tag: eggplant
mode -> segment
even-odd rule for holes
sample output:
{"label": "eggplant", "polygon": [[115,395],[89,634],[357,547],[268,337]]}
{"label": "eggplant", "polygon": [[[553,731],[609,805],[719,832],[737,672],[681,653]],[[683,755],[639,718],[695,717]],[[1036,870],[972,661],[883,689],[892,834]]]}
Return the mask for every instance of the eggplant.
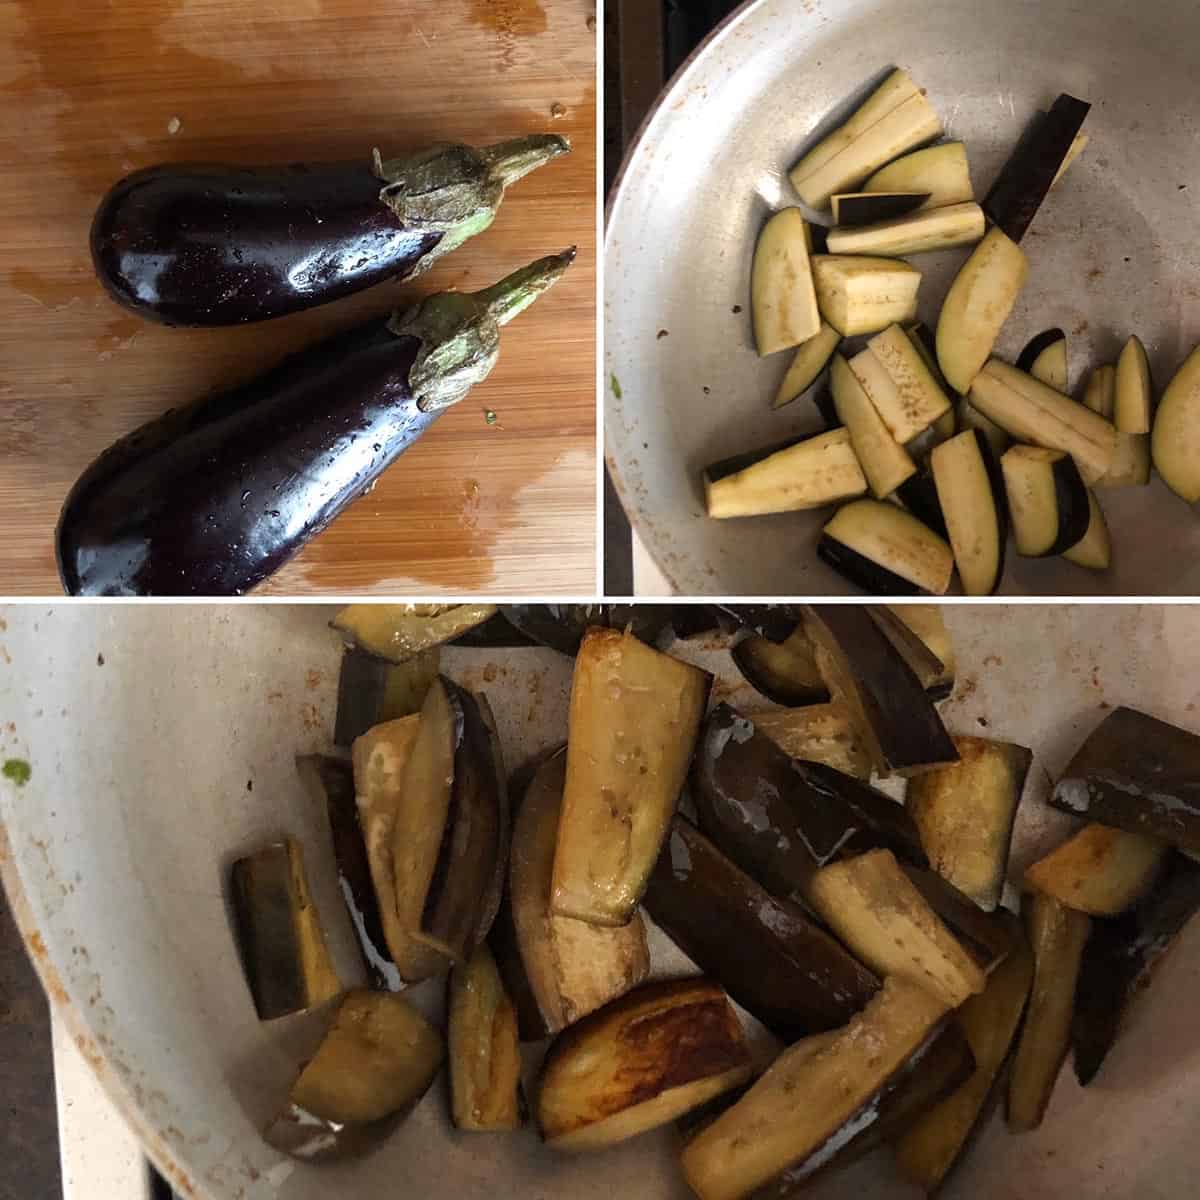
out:
{"label": "eggplant", "polygon": [[961,429],[973,428],[977,429],[987,438],[996,456],[1002,456],[1013,441],[1009,433],[973,406],[968,398],[962,397],[956,407],[956,423]]}
{"label": "eggplant", "polygon": [[1123,348],[1116,367],[1114,407],[1113,421],[1119,432],[1129,434],[1149,434],[1153,423],[1153,386],[1146,350],[1137,335],[1130,337]]}
{"label": "eggplant", "polygon": [[1064,157],[1051,185],[1051,190],[1060,182],[1063,176],[1076,159],[1083,153],[1090,141],[1089,135],[1081,132],[1076,134],[1067,153]]}
{"label": "eggplant", "polygon": [[101,201],[91,228],[91,251],[97,277],[116,301],[143,317],[171,325],[224,326],[269,319],[330,302],[386,280],[414,275],[489,226],[509,185],[571,148],[564,137],[534,134],[483,149],[443,143],[411,155],[384,161],[376,150],[372,161],[300,164],[270,167],[170,163],[138,171],[117,183]]}
{"label": "eggplant", "polygon": [[973,244],[982,239],[986,228],[983,210],[972,201],[920,212],[853,228],[840,227],[831,230],[828,239],[829,252],[835,254],[868,254],[888,256],[900,256],[947,249]]}
{"label": "eggplant", "polygon": [[916,317],[918,292],[922,273],[904,261],[879,256],[822,254],[812,257],[812,272],[821,317],[844,337],[877,332],[891,324],[911,321]]}
{"label": "eggplant", "polygon": [[1061,554],[1077,544],[1086,533],[1090,520],[1089,492],[1073,459],[1066,452],[1018,444],[1008,449],[1000,458],[1017,551],[1020,555],[1036,557]]}
{"label": "eggplant", "polygon": [[320,918],[308,887],[301,844],[289,837],[233,862],[230,874],[230,897],[240,958],[259,1020],[265,1021],[313,1009],[342,992],[342,986],[326,944]]}
{"label": "eggplant", "polygon": [[992,595],[998,590],[1003,574],[1008,531],[1008,518],[1004,480],[987,439],[977,429],[969,429],[934,448],[931,457],[931,468],[960,579],[967,595]]}
{"label": "eggplant", "polygon": [[879,981],[797,906],[771,895],[740,869],[686,819],[677,815],[644,897],[646,912],[697,966],[723,986],[733,999],[784,1041],[839,1027],[861,1009],[878,989]]}
{"label": "eggplant", "polygon": [[894,494],[906,510],[941,538],[948,539],[949,536],[932,473],[927,470],[921,470],[898,487]]}
{"label": "eggplant", "polygon": [[332,628],[341,633],[351,647],[391,663],[401,664],[453,640],[489,621],[497,612],[496,606],[491,604],[381,604],[359,603],[340,609],[330,622]]}
{"label": "eggplant", "polygon": [[834,227],[856,228],[902,217],[923,207],[931,197],[929,192],[864,192],[842,193],[831,197]]}
{"label": "eggplant", "polygon": [[439,672],[439,653],[437,648],[421,652],[402,663],[392,663],[352,647],[343,656],[339,674],[338,695],[334,734],[334,745],[345,747],[377,725],[419,712],[425,696]]}
{"label": "eggplant", "polygon": [[835,353],[831,364],[830,383],[836,423],[844,425],[850,437],[851,444],[873,496],[878,500],[888,496],[917,471],[916,465],[905,449],[893,438],[857,376],[843,356]]}
{"label": "eggplant", "polygon": [[234,595],[246,592],[274,572],[358,496],[451,405],[487,376],[498,357],[499,330],[557,280],[575,256],[572,251],[543,259],[476,294],[445,293],[429,298],[410,311],[344,331],[290,358],[259,379],[167,413],[116,442],[87,468],[66,498],[55,535],[59,569],[67,593],[91,595]]}
{"label": "eggplant", "polygon": [[1117,431],[1113,458],[1105,475],[1095,482],[1097,487],[1147,486],[1150,480],[1151,460],[1150,435],[1125,433]]}
{"label": "eggplant", "polygon": [[539,1079],[537,1119],[544,1141],[553,1148],[567,1151],[598,1150],[659,1126],[746,1082],[754,1072],[750,1051],[739,1020],[722,989],[704,979],[685,979],[647,984],[579,1022],[559,1036],[547,1051]]}
{"label": "eggplant", "polygon": [[801,621],[799,606],[790,604],[712,604],[708,606],[726,632],[745,630],[777,643],[785,642],[793,633]]}
{"label": "eggplant", "polygon": [[772,402],[772,408],[777,409],[796,399],[810,387],[822,372],[840,343],[840,335],[827,323],[822,321],[818,333],[800,344]]}
{"label": "eggplant", "polygon": [[1085,407],[1108,421],[1112,420],[1115,408],[1115,393],[1116,375],[1113,365],[1106,364],[1095,369],[1089,377],[1082,401]]}
{"label": "eggplant", "polygon": [[952,141],[914,151],[882,167],[862,185],[863,192],[929,192],[929,197],[920,208],[927,209],[974,201],[974,197],[966,149],[962,142]]}
{"label": "eggplant", "polygon": [[1051,328],[1037,335],[1028,342],[1017,358],[1016,367],[1065,395],[1068,389],[1068,373],[1066,336],[1062,328]]}
{"label": "eggplant", "polygon": [[[908,665],[931,700],[938,701],[948,698],[953,691],[954,681],[954,667],[952,654],[950,664],[945,664],[930,647],[918,631],[906,621],[905,613],[911,606],[895,606],[871,605],[868,610],[872,618],[897,652]],[[940,627],[944,643],[948,646],[944,623]]]}
{"label": "eggplant", "polygon": [[899,443],[908,443],[951,409],[950,401],[907,333],[896,323],[869,339],[868,348],[850,360],[850,366],[893,437]]}
{"label": "eggplant", "polygon": [[1151,449],[1154,466],[1169,488],[1191,505],[1200,499],[1200,346],[1197,346],[1179,369],[1163,394],[1153,421]]}
{"label": "eggplant", "polygon": [[552,908],[555,914],[609,926],[626,924],[636,908],[669,829],[687,773],[711,686],[711,676],[702,670],[648,648],[631,636],[614,630],[592,629],[586,635],[576,658],[570,703],[566,780],[553,871]]}
{"label": "eggplant", "polygon": [[948,591],[953,571],[953,554],[948,543],[919,519],[895,505],[869,499],[860,499],[843,506],[824,527],[816,550],[819,558],[852,583],[873,595],[916,595],[922,592],[940,595]]}
{"label": "eggplant", "polygon": [[942,606],[934,604],[905,603],[883,606],[883,610],[889,613],[919,638],[929,652],[942,663],[942,674],[936,678],[925,676],[915,664],[912,657],[899,642],[886,622],[880,620],[881,612],[879,606],[872,607],[872,615],[888,637],[917,674],[932,699],[941,700],[953,692],[956,675],[956,654],[952,638],[946,626]]}
{"label": "eggplant", "polygon": [[[937,362],[936,341],[935,336],[923,322],[917,321],[904,326],[904,331],[921,357],[942,392],[953,399],[956,395],[945,379]],[[926,432],[936,434],[937,440],[946,440],[959,430],[957,416],[953,407],[943,413]]]}
{"label": "eggplant", "polygon": [[875,1101],[882,1089],[943,1029],[946,1016],[945,1005],[929,991],[900,977],[888,977],[876,997],[833,1036],[813,1047],[805,1040],[784,1051],[746,1094],[684,1148],[680,1162],[687,1182],[702,1200],[740,1200],[788,1170],[800,1170],[809,1176],[831,1159],[850,1137],[876,1119]]}
{"label": "eggplant", "polygon": [[1148,835],[1187,851],[1200,852],[1200,736],[1123,705],[1112,710],[1084,741],[1060,776],[1051,798],[1052,805],[1071,814],[1134,833]]}
{"label": "eggplant", "polygon": [[829,699],[828,690],[816,666],[812,645],[803,626],[799,625],[785,642],[775,643],[759,635],[751,635],[741,640],[732,648],[731,657],[744,678],[762,695],[777,704],[792,707],[826,703]]}
{"label": "eggplant", "polygon": [[625,630],[651,646],[660,640],[679,616],[679,606],[640,604],[594,604],[517,604],[501,606],[501,612],[515,629],[533,643],[547,646],[571,657],[576,654],[588,629],[597,627]]}
{"label": "eggplant", "polygon": [[822,324],[818,309],[810,262],[808,227],[799,208],[788,208],[774,214],[767,222],[760,234],[754,252],[751,282],[751,309],[756,347],[759,355],[764,356],[802,344],[819,334]]}
{"label": "eggplant", "polygon": [[1147,897],[1126,914],[1112,920],[1095,920],[1083,952],[1076,992],[1072,1031],[1075,1071],[1081,1085],[1087,1086],[1095,1077],[1119,1033],[1131,1006],[1150,983],[1178,934],[1200,909],[1200,865],[1176,854],[1162,880]]}
{"label": "eggplant", "polygon": [[936,871],[904,864],[902,868],[909,881],[971,959],[987,974],[992,973],[1009,953],[1010,942],[999,919],[983,911],[975,902]]}
{"label": "eggplant", "polygon": [[870,779],[872,770],[870,755],[863,738],[845,705],[833,702],[825,704],[811,704],[800,708],[757,711],[747,714],[757,730],[771,739],[791,758],[826,764],[844,774],[866,781]]}
{"label": "eggplant", "polygon": [[1062,557],[1080,566],[1095,570],[1106,570],[1111,563],[1111,543],[1108,529],[1103,513],[1093,492],[1088,491],[1089,521],[1086,534],[1071,547],[1062,553]]}

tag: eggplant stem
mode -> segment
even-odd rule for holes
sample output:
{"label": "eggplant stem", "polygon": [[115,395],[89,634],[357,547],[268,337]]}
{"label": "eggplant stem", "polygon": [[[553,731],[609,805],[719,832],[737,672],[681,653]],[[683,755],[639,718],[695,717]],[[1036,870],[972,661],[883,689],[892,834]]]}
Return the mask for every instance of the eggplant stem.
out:
{"label": "eggplant stem", "polygon": [[485,307],[489,316],[502,327],[531,305],[560,278],[576,257],[577,249],[572,246],[558,254],[545,257],[517,270],[495,284],[474,294],[473,298]]}
{"label": "eggplant stem", "polygon": [[509,140],[480,150],[480,154],[487,163],[490,178],[505,188],[560,155],[569,152],[571,148],[569,140],[561,135],[547,134],[535,134]]}

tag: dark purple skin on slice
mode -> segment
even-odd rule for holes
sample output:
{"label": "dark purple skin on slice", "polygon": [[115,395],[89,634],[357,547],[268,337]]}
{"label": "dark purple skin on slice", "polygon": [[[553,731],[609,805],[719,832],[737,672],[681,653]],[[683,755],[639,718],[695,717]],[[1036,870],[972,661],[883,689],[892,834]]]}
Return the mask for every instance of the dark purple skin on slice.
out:
{"label": "dark purple skin on slice", "polygon": [[766,447],[732,456],[709,465],[704,472],[707,479],[714,482],[743,470],[760,462],[776,453],[801,443],[820,434],[807,434],[775,443]]}
{"label": "dark purple skin on slice", "polygon": [[859,227],[901,217],[913,212],[930,198],[930,194],[867,193],[843,198],[838,205],[838,227]]}
{"label": "dark purple skin on slice", "polygon": [[737,643],[731,650],[731,656],[738,669],[748,682],[767,699],[786,707],[798,707],[827,702],[830,698],[827,687],[814,687],[811,682],[801,679],[790,678],[780,672],[763,651],[763,640],[753,635]]}
{"label": "dark purple skin on slice", "polygon": [[905,873],[921,895],[977,964],[986,972],[990,971],[1011,951],[1011,938],[1001,921],[983,910],[971,899],[933,870],[904,865]]}
{"label": "dark purple skin on slice", "polygon": [[971,429],[982,458],[989,482],[995,509],[999,540],[999,554],[995,578],[989,594],[996,594],[1003,577],[1008,543],[1009,519],[1006,489],[999,461],[993,450],[989,441],[979,429]]}
{"label": "dark purple skin on slice", "polygon": [[896,490],[896,494],[910,513],[943,538],[948,540],[949,535],[933,478],[929,471],[920,471],[904,481]]}
{"label": "dark purple skin on slice", "polygon": [[921,588],[840,542],[828,534],[823,532],[817,546],[817,554],[819,558],[844,578],[870,595],[916,596],[922,594]]}
{"label": "dark purple skin on slice", "polygon": [[1040,354],[1056,342],[1065,341],[1065,332],[1060,328],[1051,328],[1040,333],[1030,340],[1021,352],[1015,364],[1018,369],[1029,372]]}
{"label": "dark purple skin on slice", "polygon": [[1086,534],[1090,523],[1091,513],[1087,487],[1073,458],[1067,455],[1053,463],[1052,467],[1059,524],[1059,535],[1046,555],[1059,555],[1076,545]]}
{"label": "dark purple skin on slice", "polygon": [[794,632],[800,620],[797,606],[785,604],[743,604],[727,605],[720,604],[710,606],[720,620],[728,621],[731,629],[742,628],[761,635],[774,642],[783,642]]}
{"label": "dark purple skin on slice", "polygon": [[813,402],[824,424],[825,432],[839,427],[841,423],[838,417],[831,392],[828,386],[823,386],[816,391],[813,396]]}

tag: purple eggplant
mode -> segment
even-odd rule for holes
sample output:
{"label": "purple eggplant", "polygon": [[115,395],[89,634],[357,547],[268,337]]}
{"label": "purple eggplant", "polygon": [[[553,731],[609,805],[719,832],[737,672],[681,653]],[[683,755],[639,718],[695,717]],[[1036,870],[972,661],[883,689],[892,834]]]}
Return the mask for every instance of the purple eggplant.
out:
{"label": "purple eggplant", "polygon": [[498,358],[500,328],[550,288],[574,259],[574,249],[539,260],[476,294],[444,293],[429,297],[410,311],[366,323],[299,353],[253,382],[167,413],[116,442],[87,468],[66,499],[57,530],[58,565],[67,593],[90,595],[242,595],[276,570],[360,494],[448,408],[488,375]]}
{"label": "purple eggplant", "polygon": [[508,185],[569,149],[569,142],[557,135],[531,135],[480,150],[462,144],[440,144],[405,158],[367,161],[260,167],[167,163],[136,172],[117,183],[99,205],[91,231],[91,249],[97,276],[115,299],[146,318],[173,325],[222,326],[269,319],[326,303],[386,280],[411,276],[490,225]]}

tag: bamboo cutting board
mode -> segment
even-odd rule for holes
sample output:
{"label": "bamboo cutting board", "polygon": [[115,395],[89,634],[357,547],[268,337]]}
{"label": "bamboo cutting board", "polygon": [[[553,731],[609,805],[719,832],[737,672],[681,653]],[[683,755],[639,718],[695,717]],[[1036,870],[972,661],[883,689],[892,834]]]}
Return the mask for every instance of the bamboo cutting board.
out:
{"label": "bamboo cutting board", "polygon": [[[579,259],[553,291],[505,329],[498,368],[261,591],[284,594],[374,592],[417,594],[593,592],[595,581],[595,3],[591,0],[174,0],[0,0],[0,441],[0,594],[59,593],[52,534],[61,503],[81,469],[113,440],[166,409],[250,377],[289,353],[339,328],[448,287],[474,291],[534,258],[577,243]],[[512,187],[492,227],[412,282],[386,285],[317,310],[254,326],[220,330],[172,330],[144,322],[110,301],[91,272],[87,233],[96,204],[110,185],[129,171],[166,160],[262,162],[353,158],[379,146],[386,158],[443,139],[485,144],[537,130],[566,134],[575,150]]]}

